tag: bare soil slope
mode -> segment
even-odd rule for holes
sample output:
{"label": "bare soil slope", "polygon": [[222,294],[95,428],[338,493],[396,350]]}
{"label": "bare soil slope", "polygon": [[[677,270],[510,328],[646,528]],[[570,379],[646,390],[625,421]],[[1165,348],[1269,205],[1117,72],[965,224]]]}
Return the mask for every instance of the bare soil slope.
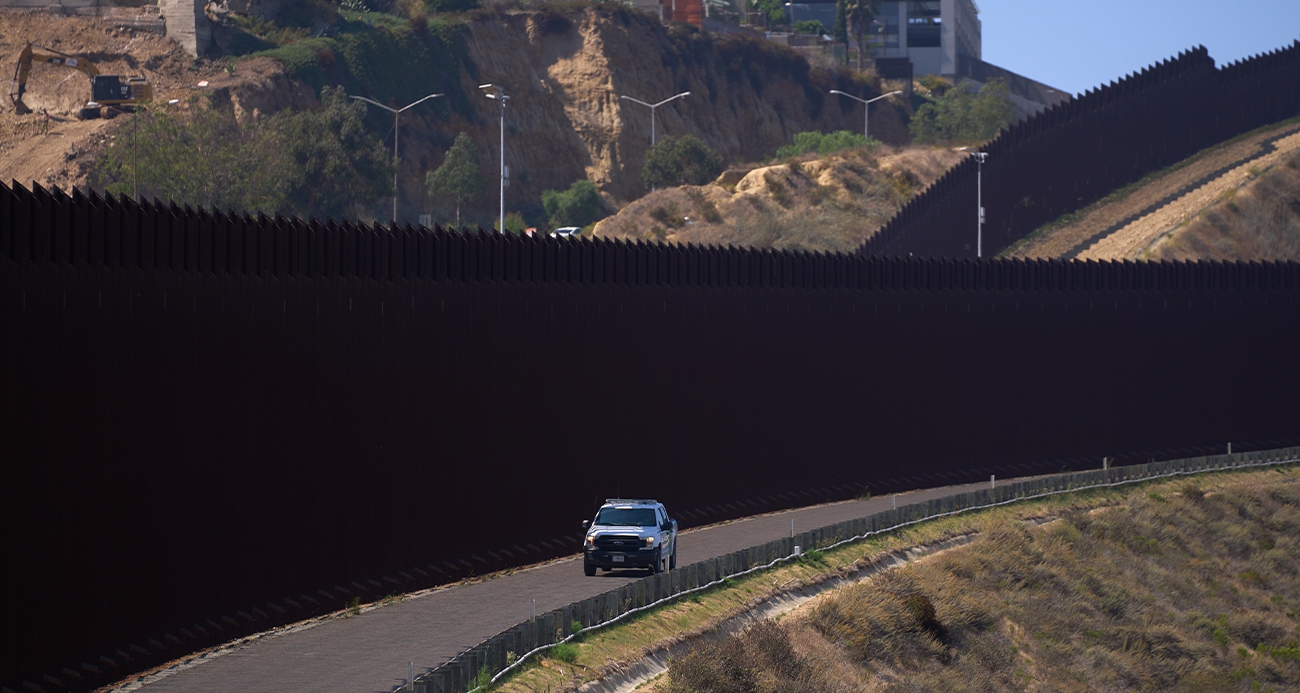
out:
{"label": "bare soil slope", "polygon": [[593,234],[601,237],[828,252],[850,252],[874,233],[913,195],[926,187],[960,159],[961,154],[944,149],[909,148],[872,154],[862,150],[846,151],[823,158],[802,157],[785,163],[727,171],[711,185],[685,186],[656,191],[628,205],[616,215],[598,223]]}
{"label": "bare soil slope", "polygon": [[[1198,154],[1139,184],[1123,190],[1057,224],[1042,228],[1003,254],[1011,257],[1110,260],[1133,260],[1152,259],[1156,247],[1181,233],[1180,229],[1228,195],[1251,184],[1261,173],[1279,164],[1300,149],[1300,124],[1289,122],[1265,128]],[[1258,259],[1219,253],[1219,259]]]}
{"label": "bare soil slope", "polygon": [[[92,60],[103,74],[145,75],[154,87],[154,108],[165,108],[170,99],[180,99],[180,108],[188,108],[192,97],[202,92],[211,96],[214,104],[230,107],[242,121],[288,107],[303,108],[315,104],[317,98],[310,87],[289,77],[280,62],[266,58],[240,61],[232,74],[211,63],[198,65],[171,39],[147,32],[108,25],[96,19],[30,14],[0,14],[0,68],[9,83],[21,49],[29,42]],[[87,184],[95,162],[107,144],[118,136],[130,136],[131,115],[107,119],[80,120],[75,116],[90,96],[90,87],[84,72],[36,63],[31,70],[24,101],[34,112],[18,116],[7,97],[0,106],[0,180],[59,187],[66,190]],[[42,132],[43,109],[50,114],[49,132]],[[204,88],[197,87],[200,80],[210,83]]]}

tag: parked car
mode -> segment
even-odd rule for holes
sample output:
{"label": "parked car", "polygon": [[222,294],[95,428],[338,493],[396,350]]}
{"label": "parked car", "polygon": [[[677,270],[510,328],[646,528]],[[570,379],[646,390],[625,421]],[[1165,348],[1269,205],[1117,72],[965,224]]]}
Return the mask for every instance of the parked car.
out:
{"label": "parked car", "polygon": [[567,238],[580,235],[581,231],[581,227],[562,227],[554,230],[550,234],[552,237]]}
{"label": "parked car", "polygon": [[592,520],[584,520],[582,524],[586,533],[584,543],[584,574],[593,577],[598,567],[606,571],[625,568],[648,568],[652,574],[675,569],[677,553],[677,522],[670,517],[662,503],[652,499],[607,499]]}

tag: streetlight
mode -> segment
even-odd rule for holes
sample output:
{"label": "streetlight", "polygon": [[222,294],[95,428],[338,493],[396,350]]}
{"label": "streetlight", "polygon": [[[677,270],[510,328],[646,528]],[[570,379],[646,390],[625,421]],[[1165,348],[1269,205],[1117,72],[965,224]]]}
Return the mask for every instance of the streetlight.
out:
{"label": "streetlight", "polygon": [[655,127],[655,109],[672,101],[689,95],[691,91],[686,91],[654,104],[652,104],[636,99],[629,96],[621,95],[619,99],[627,100],[647,107],[651,109],[652,126],[652,147],[656,144]]}
{"label": "streetlight", "polygon": [[988,153],[972,150],[968,147],[961,147],[954,151],[966,151],[972,154],[977,161],[977,206],[978,212],[977,235],[977,259],[982,257],[982,226],[985,221],[985,211],[982,205],[982,165],[988,157]]}
{"label": "streetlight", "polygon": [[479,88],[486,91],[485,97],[498,100],[500,104],[500,194],[499,233],[505,233],[504,220],[504,188],[506,184],[506,169],[504,163],[504,123],[505,105],[509,98],[504,92],[504,88],[494,84],[483,84]]}
{"label": "streetlight", "polygon": [[444,96],[444,94],[430,94],[399,109],[395,109],[362,96],[350,96],[350,98],[363,101],[391,112],[394,114],[394,145],[393,156],[394,178],[393,221],[395,224],[397,220],[398,190],[398,174],[396,161],[398,149],[398,118],[400,113],[418,104],[430,99]]}
{"label": "streetlight", "polygon": [[895,91],[867,100],[855,96],[838,90],[830,90],[830,93],[848,97],[864,104],[864,138],[868,138],[869,112],[869,104],[881,100],[890,96],[902,93],[901,91]]}

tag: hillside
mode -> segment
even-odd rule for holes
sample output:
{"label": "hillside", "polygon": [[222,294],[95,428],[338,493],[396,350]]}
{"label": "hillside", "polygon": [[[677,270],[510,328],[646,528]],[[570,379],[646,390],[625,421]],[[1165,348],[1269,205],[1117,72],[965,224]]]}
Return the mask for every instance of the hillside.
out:
{"label": "hillside", "polygon": [[[402,105],[429,93],[445,93],[447,97],[404,113],[401,120],[401,215],[408,220],[431,211],[444,220],[451,202],[427,198],[424,173],[437,167],[457,132],[468,132],[480,152],[485,175],[494,175],[500,136],[497,103],[482,97],[478,84],[502,84],[511,98],[506,113],[505,158],[513,172],[505,206],[539,218],[541,193],[586,177],[598,183],[608,202],[619,205],[643,195],[639,169],[651,139],[649,110],[618,98],[622,94],[649,101],[689,90],[692,95],[656,112],[657,136],[694,134],[733,162],[762,160],[800,131],[857,128],[861,114],[855,105],[826,94],[832,88],[867,94],[879,87],[844,73],[815,69],[792,50],[751,36],[714,36],[683,26],[666,27],[650,16],[618,6],[596,5],[561,11],[487,11],[415,22],[387,15],[358,15],[313,38],[303,30],[269,28],[248,45],[269,49],[243,57],[193,61],[166,38],[80,19],[6,15],[0,35],[0,60],[10,66],[26,40],[94,58],[105,72],[143,73],[154,82],[156,102],[207,94],[217,106],[234,103],[242,121],[285,107],[309,107],[322,86],[336,84],[384,103]],[[38,110],[50,107],[57,120],[50,136],[39,136],[39,115],[0,117],[0,175],[64,187],[85,184],[96,152],[122,129],[121,118],[111,122],[77,122],[71,114],[87,98],[82,80],[41,65],[34,70],[29,103]],[[883,107],[873,114],[874,134],[888,142],[906,141],[905,114]],[[489,226],[497,208],[494,184],[468,204],[470,220]],[[392,116],[373,107],[366,120],[373,135],[392,143]],[[61,159],[75,147],[77,164],[65,166]],[[240,108],[237,103],[251,99],[265,107]]]}
{"label": "hillside", "polygon": [[864,149],[848,150],[822,158],[805,156],[770,165],[729,170],[711,185],[685,186],[652,192],[595,225],[594,236],[701,244],[849,253],[898,210],[911,195],[933,182],[945,170],[961,158],[961,154],[945,149],[909,147],[872,153]]}
{"label": "hillside", "polygon": [[1300,178],[1294,174],[1300,152],[1300,124],[1290,121],[1266,127],[1207,150],[1114,193],[1094,205],[1039,229],[1004,252],[1004,256],[1027,258],[1075,258],[1083,260],[1143,260],[1176,259],[1261,260],[1300,258]]}
{"label": "hillside", "polygon": [[[88,18],[5,13],[0,18],[0,69],[11,71],[27,41],[92,59],[103,74],[144,75],[154,85],[154,108],[191,108],[194,96],[206,94],[214,104],[230,107],[244,120],[286,108],[307,108],[315,104],[315,95],[308,86],[289,77],[279,62],[265,57],[240,61],[234,72],[227,72],[217,63],[193,60],[171,39],[147,32],[113,26]],[[0,178],[28,185],[34,181],[44,186],[58,186],[65,190],[87,185],[106,145],[119,136],[131,137],[131,116],[80,121],[75,114],[90,97],[90,87],[82,72],[38,64],[33,66],[24,101],[34,112],[17,116],[7,99],[0,111]],[[41,133],[41,110],[51,113],[49,133]],[[175,107],[167,104],[172,98],[183,102]],[[204,89],[197,85],[202,81],[209,82]]]}
{"label": "hillside", "polygon": [[993,520],[971,543],[823,595],[775,622],[760,623],[743,634],[700,645],[670,662],[668,674],[655,682],[655,692],[741,693],[799,689],[848,693],[883,691],[1089,691],[1173,690],[1192,691],[1300,691],[1300,484],[1293,473],[1281,470],[1245,478],[1173,482],[1131,492],[1117,505],[1082,507],[1029,521]]}

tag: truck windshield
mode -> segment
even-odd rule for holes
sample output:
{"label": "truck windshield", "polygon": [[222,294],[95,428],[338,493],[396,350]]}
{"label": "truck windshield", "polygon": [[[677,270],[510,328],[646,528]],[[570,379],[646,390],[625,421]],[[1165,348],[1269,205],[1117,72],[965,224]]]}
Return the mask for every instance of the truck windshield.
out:
{"label": "truck windshield", "polygon": [[596,518],[595,524],[600,525],[631,526],[638,526],[645,527],[657,525],[654,510],[649,508],[619,508],[607,507],[601,509]]}

